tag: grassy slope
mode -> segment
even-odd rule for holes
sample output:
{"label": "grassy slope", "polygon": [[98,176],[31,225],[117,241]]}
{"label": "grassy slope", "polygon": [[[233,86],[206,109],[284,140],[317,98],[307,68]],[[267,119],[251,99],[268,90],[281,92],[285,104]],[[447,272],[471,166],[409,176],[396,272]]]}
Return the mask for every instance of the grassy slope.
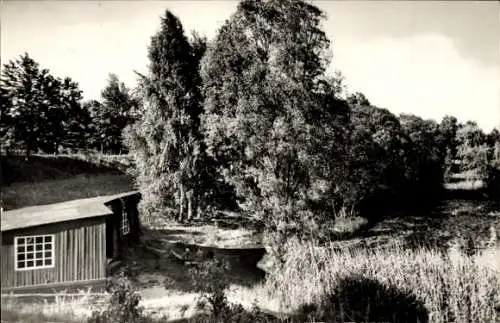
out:
{"label": "grassy slope", "polygon": [[2,196],[4,210],[28,206],[55,203],[73,199],[92,197],[123,192],[134,189],[133,182],[130,176],[126,175],[123,170],[128,163],[128,159],[123,163],[117,158],[111,162],[99,156],[34,156],[27,160],[23,157],[17,156],[3,156],[0,160],[1,164]]}

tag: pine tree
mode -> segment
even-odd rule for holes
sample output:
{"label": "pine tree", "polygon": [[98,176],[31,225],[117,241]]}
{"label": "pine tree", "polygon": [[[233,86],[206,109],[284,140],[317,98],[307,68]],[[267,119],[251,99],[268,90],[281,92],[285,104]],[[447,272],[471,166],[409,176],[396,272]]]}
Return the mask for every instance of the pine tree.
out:
{"label": "pine tree", "polygon": [[[2,118],[0,134],[12,148],[24,149],[27,156],[39,150],[50,153],[57,152],[60,146],[68,143],[68,134],[73,131],[80,115],[80,108],[81,92],[78,88],[78,84],[74,82],[69,78],[62,80],[51,75],[47,69],[41,69],[37,62],[26,53],[15,60],[10,61],[3,67],[1,81]],[[77,136],[81,136],[82,132],[78,132]]]}
{"label": "pine tree", "polygon": [[95,111],[94,120],[96,132],[102,151],[113,153],[119,153],[123,151],[122,138],[122,133],[125,127],[133,122],[135,117],[135,111],[137,107],[137,102],[123,82],[114,74],[110,74],[106,87],[102,90],[101,95],[103,100],[98,110]]}
{"label": "pine tree", "polygon": [[201,194],[201,182],[199,169],[202,164],[201,157],[201,147],[199,130],[199,116],[202,111],[200,91],[200,79],[198,75],[199,47],[194,50],[185,35],[180,20],[167,10],[161,21],[160,30],[152,37],[149,49],[149,74],[140,78],[143,108],[141,119],[125,132],[126,143],[136,160],[137,183],[143,195],[141,206],[146,214],[164,214],[172,217],[176,216],[180,220],[189,219],[197,213],[197,203]]}

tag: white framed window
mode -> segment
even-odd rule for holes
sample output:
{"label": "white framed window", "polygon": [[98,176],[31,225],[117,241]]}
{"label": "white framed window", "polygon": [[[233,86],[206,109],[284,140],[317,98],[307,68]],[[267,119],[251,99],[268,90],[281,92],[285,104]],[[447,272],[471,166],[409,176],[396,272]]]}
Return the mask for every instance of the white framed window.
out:
{"label": "white framed window", "polygon": [[129,234],[130,230],[130,226],[127,214],[125,210],[122,211],[121,229],[123,235],[125,235]]}
{"label": "white framed window", "polygon": [[36,235],[34,236],[23,236],[15,237],[15,241],[14,245],[15,249],[15,270],[19,271],[54,267],[54,251],[55,235]]}

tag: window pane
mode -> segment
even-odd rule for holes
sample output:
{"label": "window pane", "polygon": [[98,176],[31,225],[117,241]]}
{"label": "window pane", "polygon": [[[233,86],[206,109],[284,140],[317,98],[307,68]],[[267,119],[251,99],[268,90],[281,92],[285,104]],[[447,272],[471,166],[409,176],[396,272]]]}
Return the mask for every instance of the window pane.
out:
{"label": "window pane", "polygon": [[50,236],[40,235],[42,236],[32,236],[16,237],[15,241],[17,245],[16,252],[16,263],[18,269],[24,269],[41,267],[53,265],[53,251],[52,253],[54,239]]}

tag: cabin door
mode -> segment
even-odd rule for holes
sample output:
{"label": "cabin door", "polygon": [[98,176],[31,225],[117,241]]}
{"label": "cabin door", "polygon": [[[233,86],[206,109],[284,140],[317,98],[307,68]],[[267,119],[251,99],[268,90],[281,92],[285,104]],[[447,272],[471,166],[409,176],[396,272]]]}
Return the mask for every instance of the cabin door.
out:
{"label": "cabin door", "polygon": [[108,217],[106,221],[106,258],[115,260],[121,258],[120,231],[119,233],[120,228],[119,226],[120,222],[118,221],[117,216],[113,215]]}

